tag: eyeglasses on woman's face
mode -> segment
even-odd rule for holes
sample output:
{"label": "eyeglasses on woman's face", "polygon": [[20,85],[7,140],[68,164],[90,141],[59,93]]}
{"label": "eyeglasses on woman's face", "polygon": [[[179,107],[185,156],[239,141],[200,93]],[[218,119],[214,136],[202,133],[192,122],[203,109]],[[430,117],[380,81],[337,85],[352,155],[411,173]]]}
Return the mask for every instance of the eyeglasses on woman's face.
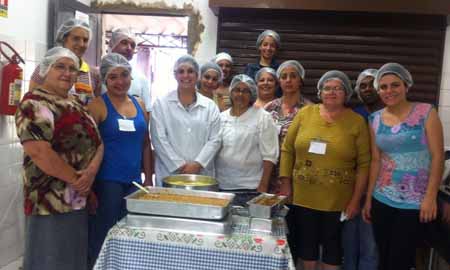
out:
{"label": "eyeglasses on woman's face", "polygon": [[76,67],[75,65],[66,65],[62,63],[56,63],[52,65],[52,68],[56,71],[60,73],[64,74],[67,72],[71,75],[77,75],[79,71]]}

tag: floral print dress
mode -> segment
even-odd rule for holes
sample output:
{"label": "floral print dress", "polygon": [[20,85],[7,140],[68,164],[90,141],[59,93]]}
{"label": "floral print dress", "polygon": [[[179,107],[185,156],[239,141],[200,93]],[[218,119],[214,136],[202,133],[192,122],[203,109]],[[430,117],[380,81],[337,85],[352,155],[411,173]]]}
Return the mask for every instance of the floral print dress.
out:
{"label": "floral print dress", "polygon": [[[19,105],[15,117],[17,134],[22,144],[31,141],[44,141],[49,143],[51,147],[60,157],[77,171],[85,169],[95,155],[97,149],[101,144],[101,138],[95,122],[78,99],[70,95],[65,98],[49,93],[42,89],[37,88],[26,93]],[[61,180],[46,174],[34,163],[30,156],[24,153],[23,169],[24,191],[24,209],[25,215],[46,215],[69,212],[75,210],[84,209],[87,200],[65,182]]]}
{"label": "floral print dress", "polygon": [[410,113],[402,123],[394,126],[389,126],[384,124],[382,118],[382,113],[384,109],[376,112],[370,115],[369,120],[371,126],[375,134],[376,143],[381,152],[381,166],[373,195],[375,199],[394,208],[407,209],[420,209],[420,205],[424,197],[428,184],[429,170],[431,163],[431,157],[425,130],[425,124],[432,107],[430,104],[420,103],[414,103]]}

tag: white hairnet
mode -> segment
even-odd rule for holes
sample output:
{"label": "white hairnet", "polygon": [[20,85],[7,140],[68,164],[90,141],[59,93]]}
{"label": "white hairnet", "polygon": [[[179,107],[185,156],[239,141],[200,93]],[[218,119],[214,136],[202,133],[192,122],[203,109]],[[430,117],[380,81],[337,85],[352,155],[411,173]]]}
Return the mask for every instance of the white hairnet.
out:
{"label": "white hairnet", "polygon": [[232,64],[233,64],[233,60],[231,56],[227,53],[223,52],[219,53],[214,57],[214,62],[217,63],[223,60],[227,60],[228,61]]}
{"label": "white hairnet", "polygon": [[222,81],[223,77],[223,74],[221,68],[216,63],[212,62],[208,62],[204,64],[203,64],[200,69],[200,77],[202,77],[204,73],[210,70],[212,70],[218,73],[218,76],[219,82]]}
{"label": "white hairnet", "polygon": [[265,73],[269,73],[273,77],[275,81],[278,81],[276,72],[273,68],[269,67],[265,67],[260,69],[259,69],[257,73],[255,75],[255,82],[257,83],[264,72]]}
{"label": "white hairnet", "polygon": [[174,67],[173,69],[175,73],[176,71],[181,65],[186,64],[190,65],[194,68],[195,72],[199,75],[199,65],[195,59],[190,55],[184,55],[177,59],[177,60],[174,65]]}
{"label": "white hairnet", "polygon": [[75,28],[80,28],[84,29],[88,32],[89,38],[90,41],[91,39],[91,31],[90,27],[88,23],[82,20],[74,18],[72,18],[67,20],[61,24],[57,31],[55,40],[56,44],[62,46],[64,42],[65,37]]}
{"label": "white hairnet", "polygon": [[77,69],[79,69],[80,66],[79,59],[72,51],[68,49],[63,47],[58,46],[52,48],[48,50],[41,61],[39,65],[39,74],[41,77],[45,77],[53,64],[58,60],[62,58],[69,58],[73,60]]}
{"label": "white hairnet", "polygon": [[281,46],[281,41],[280,37],[278,33],[272,30],[266,30],[260,34],[257,39],[256,44],[256,48],[258,49],[263,41],[265,37],[269,36],[273,38],[276,44],[278,50]]}
{"label": "white hairnet", "polygon": [[305,70],[301,64],[298,61],[294,60],[286,60],[288,61],[284,61],[278,68],[276,74],[277,78],[280,79],[281,74],[284,68],[289,67],[294,67],[298,74],[302,79],[303,82],[305,78]]}
{"label": "white hairnet", "polygon": [[240,83],[242,83],[246,84],[249,88],[251,93],[251,97],[250,102],[252,104],[256,101],[257,97],[257,87],[253,79],[251,78],[247,75],[243,74],[239,74],[239,75],[234,76],[229,86],[230,94],[236,86]]}
{"label": "white hairnet", "polygon": [[372,77],[375,79],[377,73],[377,69],[373,69],[369,68],[362,71],[359,75],[356,82],[355,89],[356,92],[359,96],[360,85],[362,81],[363,80],[367,77]]}
{"label": "white hairnet", "polygon": [[406,84],[407,88],[410,88],[413,84],[413,80],[411,75],[409,71],[403,66],[397,63],[386,63],[379,69],[375,78],[374,82],[374,86],[378,91],[379,83],[380,79],[385,75],[389,74],[393,74],[399,77]]}
{"label": "white hairnet", "polygon": [[123,56],[117,53],[109,53],[102,58],[100,68],[100,74],[103,82],[104,81],[105,82],[108,75],[111,70],[115,68],[120,67],[127,69],[130,73],[132,68],[127,59]]}
{"label": "white hairnet", "polygon": [[317,86],[318,92],[317,94],[319,99],[321,99],[320,95],[323,87],[326,82],[332,80],[339,80],[344,88],[347,100],[348,101],[349,101],[353,93],[352,85],[350,80],[346,74],[338,70],[331,70],[322,75],[322,76],[319,80]]}
{"label": "white hairnet", "polygon": [[115,48],[122,40],[127,39],[132,39],[135,43],[136,41],[136,37],[134,33],[128,28],[120,28],[118,29],[117,29],[112,32],[112,35],[108,45],[111,50]]}

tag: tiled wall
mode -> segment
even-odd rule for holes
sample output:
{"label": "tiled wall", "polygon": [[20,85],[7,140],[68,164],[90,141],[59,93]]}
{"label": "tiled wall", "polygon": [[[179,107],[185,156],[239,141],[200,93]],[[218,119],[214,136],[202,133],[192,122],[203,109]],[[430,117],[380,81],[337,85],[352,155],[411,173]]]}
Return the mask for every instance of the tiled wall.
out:
{"label": "tiled wall", "polygon": [[445,146],[450,150],[450,16],[448,16],[448,24],[446,32],[446,36],[444,54],[442,75],[439,108],[439,113],[444,129]]}
{"label": "tiled wall", "polygon": [[[23,215],[21,167],[22,157],[22,148],[17,138],[14,121],[14,116],[8,116],[0,115],[0,267],[1,267],[15,260],[22,255],[23,251],[24,235],[24,215]],[[46,50],[46,45],[35,41],[23,40],[18,40],[8,36],[0,35],[0,40],[5,41],[14,47],[27,63],[23,66],[24,72],[24,78],[23,89],[28,89],[28,80],[36,65],[38,59],[41,59]]]}

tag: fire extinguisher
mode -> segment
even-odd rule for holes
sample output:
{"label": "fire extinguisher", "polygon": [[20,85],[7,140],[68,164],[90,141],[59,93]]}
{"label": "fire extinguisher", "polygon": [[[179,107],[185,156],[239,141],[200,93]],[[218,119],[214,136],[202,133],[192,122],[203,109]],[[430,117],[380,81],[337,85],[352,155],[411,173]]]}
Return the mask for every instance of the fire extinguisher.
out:
{"label": "fire extinguisher", "polygon": [[[22,57],[14,50],[12,46],[5,42],[0,41],[0,52],[9,62],[1,68],[1,78],[0,101],[0,114],[10,115],[14,115],[15,113],[21,97],[22,87],[23,73],[23,69],[19,65],[20,62],[25,63]],[[2,47],[3,45],[8,47],[14,54],[10,57],[3,51]]]}

